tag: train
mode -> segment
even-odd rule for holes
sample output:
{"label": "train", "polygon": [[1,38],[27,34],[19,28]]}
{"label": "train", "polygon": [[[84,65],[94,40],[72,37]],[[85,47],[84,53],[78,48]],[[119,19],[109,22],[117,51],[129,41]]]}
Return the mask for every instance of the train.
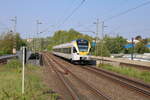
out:
{"label": "train", "polygon": [[88,40],[84,39],[77,39],[70,42],[71,43],[66,43],[54,46],[52,49],[52,53],[57,56],[67,59],[74,63],[78,62],[81,63],[87,63],[91,60],[90,57],[91,44]]}

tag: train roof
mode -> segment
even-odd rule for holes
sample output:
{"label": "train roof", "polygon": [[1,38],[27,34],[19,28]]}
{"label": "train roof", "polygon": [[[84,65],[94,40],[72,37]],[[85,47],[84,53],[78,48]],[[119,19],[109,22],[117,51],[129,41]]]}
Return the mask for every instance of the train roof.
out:
{"label": "train roof", "polygon": [[[72,41],[78,41],[78,40],[86,40],[86,39],[79,38],[80,39],[72,40]],[[88,40],[87,41],[88,41]]]}
{"label": "train roof", "polygon": [[57,48],[68,47],[72,47],[73,46],[73,42],[69,42],[71,43],[66,43],[54,46],[53,48]]}
{"label": "train roof", "polygon": [[[79,40],[85,40],[87,39],[75,39],[77,40],[72,40],[71,42],[58,45],[54,46],[53,47],[53,48],[57,48],[68,47],[73,47],[74,43],[75,42]],[[87,40],[87,41],[88,41],[89,40]]]}

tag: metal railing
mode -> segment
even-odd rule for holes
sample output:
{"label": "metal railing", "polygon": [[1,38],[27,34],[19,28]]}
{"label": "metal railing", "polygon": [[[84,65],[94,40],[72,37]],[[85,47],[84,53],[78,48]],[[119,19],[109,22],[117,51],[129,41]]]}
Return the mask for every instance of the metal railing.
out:
{"label": "metal railing", "polygon": [[0,60],[13,58],[19,56],[17,55],[7,55],[3,56],[0,56]]}

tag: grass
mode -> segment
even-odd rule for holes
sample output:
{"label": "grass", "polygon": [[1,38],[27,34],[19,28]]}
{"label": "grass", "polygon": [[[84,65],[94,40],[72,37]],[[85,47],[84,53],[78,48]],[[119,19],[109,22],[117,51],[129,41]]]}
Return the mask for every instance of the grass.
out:
{"label": "grass", "polygon": [[[21,92],[21,83],[22,85],[21,78],[22,76],[21,67],[16,64],[17,60],[11,60],[7,65],[3,66],[0,67],[0,100],[56,100],[58,96],[58,94],[54,93],[51,89],[47,88],[42,81],[42,75],[41,77],[42,72],[42,68],[31,65],[27,65],[27,67],[25,69],[25,92],[23,95]],[[14,64],[14,66],[11,65]]]}
{"label": "grass", "polygon": [[126,75],[130,77],[136,78],[144,81],[145,82],[150,83],[150,72],[149,71],[145,71],[134,68],[119,66],[114,66],[107,64],[102,64],[104,65],[99,65],[99,67],[104,68],[104,69],[119,73],[120,74]]}

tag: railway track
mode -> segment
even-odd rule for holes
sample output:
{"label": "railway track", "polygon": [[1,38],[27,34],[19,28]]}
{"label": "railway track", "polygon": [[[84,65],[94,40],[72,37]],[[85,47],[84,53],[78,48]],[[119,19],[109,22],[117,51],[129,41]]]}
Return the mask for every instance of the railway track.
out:
{"label": "railway track", "polygon": [[[70,95],[72,99],[73,100],[79,100],[79,99],[76,93],[74,92],[66,81],[64,76],[59,72],[57,68],[52,65],[55,65],[55,63],[51,61],[50,60],[49,56],[46,54],[44,54],[45,59],[46,57],[45,61],[48,66],[52,66],[53,70],[54,70],[58,77],[64,85],[70,94]],[[49,59],[49,60],[48,61],[48,59]]]}
{"label": "railway track", "polygon": [[83,69],[95,74],[100,75],[100,77],[102,76],[109,79],[110,80],[114,81],[112,82],[116,82],[116,83],[121,85],[121,86],[129,89],[145,96],[146,96],[150,97],[150,85],[148,84],[143,83],[129,78],[115,73],[108,71],[107,71],[103,69],[90,66],[85,66],[73,65],[68,62],[64,61],[63,62],[67,64],[68,64],[68,65],[73,67],[77,67],[77,66]]}
{"label": "railway track", "polygon": [[[65,76],[63,75],[67,74],[68,76],[68,74],[72,76],[72,78],[76,79],[76,82],[77,80],[80,84],[81,85],[86,86],[86,89],[91,92],[91,93],[97,97],[98,97],[98,99],[96,98],[91,100],[111,100],[110,97],[101,91],[97,89],[93,86],[91,84],[87,83],[81,79],[73,73],[68,69],[60,62],[57,61],[57,59],[56,61],[54,57],[50,55],[46,55],[47,59],[49,59],[49,63],[52,63],[48,65],[50,65],[54,67],[53,68],[61,80],[65,85],[71,94],[73,98],[73,100],[82,100],[77,93],[79,91],[74,91],[76,90],[72,89],[72,85],[69,85],[74,83],[71,83],[67,84],[69,83],[65,80],[67,80]],[[63,71],[63,72],[58,69],[58,67],[62,69]],[[53,66],[55,65],[55,67]],[[56,66],[57,64],[57,68]],[[81,86],[80,88],[82,88]],[[47,62],[48,64],[48,61]]]}
{"label": "railway track", "polygon": [[88,68],[82,67],[83,68],[87,70],[93,71],[93,73],[97,73],[99,75],[103,75],[103,76],[108,78],[115,82],[119,83],[120,84],[124,87],[128,87],[127,88],[135,91],[146,96],[149,96],[150,98],[150,85],[142,83],[143,82],[134,81],[136,80],[131,80],[130,78],[124,77],[120,75],[113,73],[109,71],[104,70],[99,68],[91,67],[86,67]]}

